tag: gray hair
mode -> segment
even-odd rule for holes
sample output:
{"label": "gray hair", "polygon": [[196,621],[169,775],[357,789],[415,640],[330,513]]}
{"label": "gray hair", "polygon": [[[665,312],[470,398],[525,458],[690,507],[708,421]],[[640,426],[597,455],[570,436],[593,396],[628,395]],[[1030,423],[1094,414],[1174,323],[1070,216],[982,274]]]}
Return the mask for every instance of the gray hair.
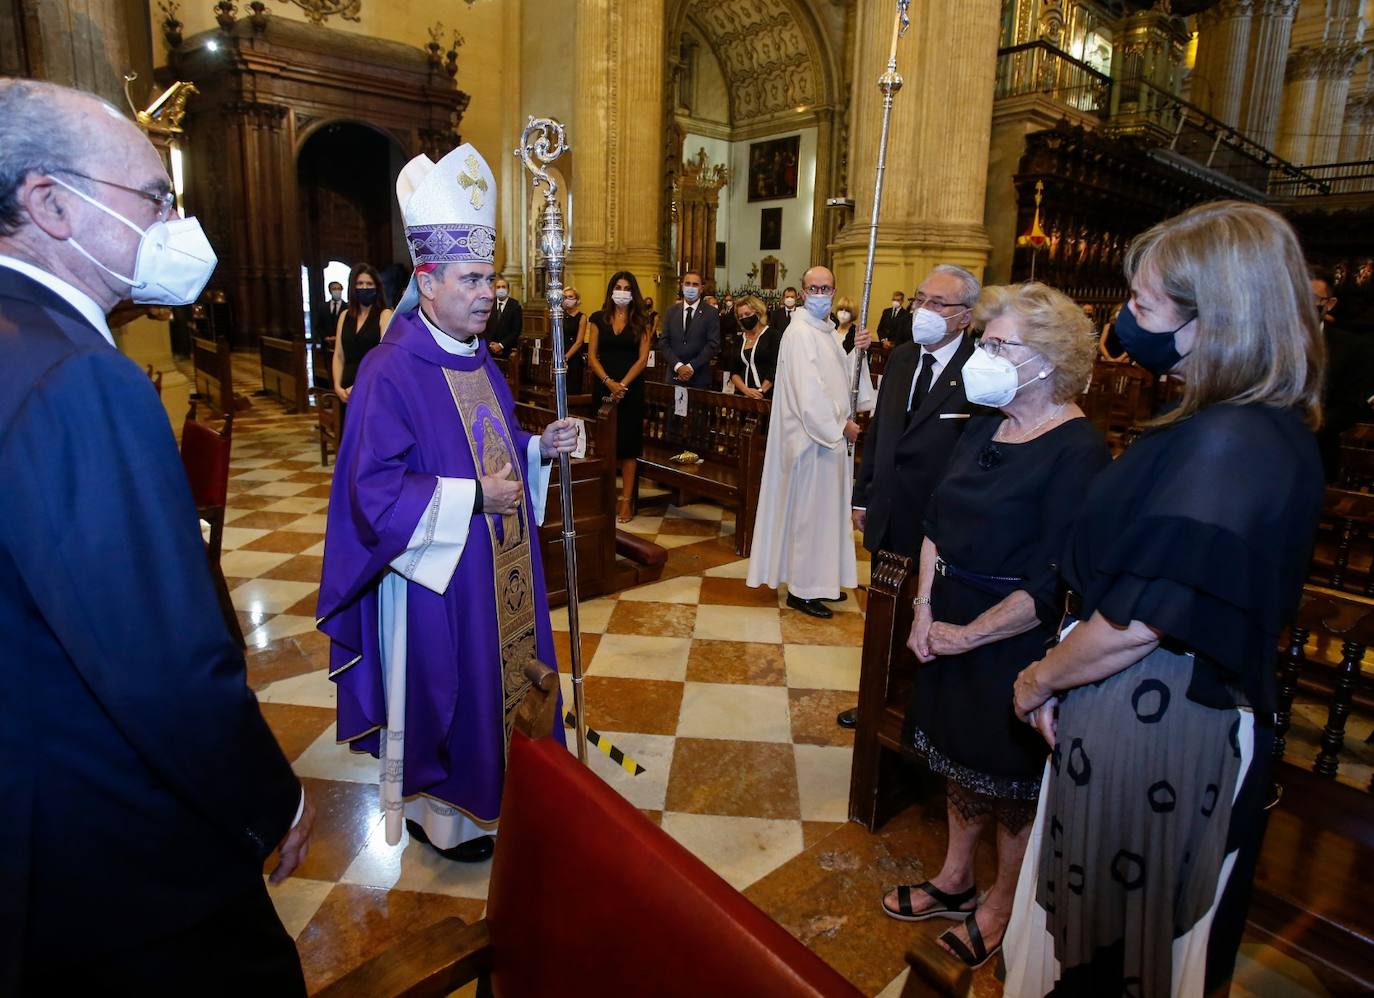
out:
{"label": "gray hair", "polygon": [[950,264],[938,264],[932,268],[931,273],[947,274],[956,277],[961,281],[963,289],[958,302],[966,308],[976,305],[982,291],[982,286],[977,277],[965,268]]}
{"label": "gray hair", "polygon": [[[18,199],[18,191],[30,173],[45,174],[78,169],[84,160],[79,151],[86,148],[90,138],[77,133],[70,126],[68,117],[55,106],[75,95],[95,100],[99,98],[48,82],[0,77],[0,237],[17,233],[25,221]],[[85,186],[77,179],[74,184]]]}

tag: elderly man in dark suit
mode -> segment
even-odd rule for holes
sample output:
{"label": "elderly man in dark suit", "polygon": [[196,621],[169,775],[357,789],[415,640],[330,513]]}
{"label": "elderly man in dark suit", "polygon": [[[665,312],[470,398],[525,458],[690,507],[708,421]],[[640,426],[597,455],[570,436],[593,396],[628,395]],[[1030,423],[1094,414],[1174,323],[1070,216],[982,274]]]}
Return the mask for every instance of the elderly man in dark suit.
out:
{"label": "elderly man in dark suit", "polygon": [[487,321],[484,337],[491,352],[497,356],[505,356],[518,344],[521,335],[523,318],[522,307],[519,302],[511,297],[508,281],[503,277],[498,277],[494,283],[495,300]]}
{"label": "elderly man in dark suit", "polygon": [[0,728],[0,796],[8,811],[0,833],[0,995],[40,995],[97,992],[305,995],[299,959],[262,883],[263,862],[280,846],[277,883],[305,857],[313,812],[246,684],[244,660],[219,611],[192,498],[165,412],[141,369],[116,349],[105,316],[122,299],[168,305],[195,300],[214,268],[215,256],[196,221],[173,216],[171,187],[158,153],[133,123],[105,101],[51,84],[0,78],[0,347],[7,364],[0,390],[0,702],[7,706]]}
{"label": "elderly man in dark suit", "polygon": [[[923,511],[970,415],[985,410],[966,401],[961,369],[975,347],[967,332],[981,289],[980,281],[961,266],[937,265],[921,285],[913,301],[911,333],[915,340],[895,347],[889,357],[870,426],[864,442],[862,462],[853,490],[853,524],[862,533],[865,548],[874,553],[883,548],[918,560],[923,539]],[[836,720],[849,729],[857,725],[857,708],[842,712]]]}
{"label": "elderly man in dark suit", "polygon": [[682,278],[683,301],[673,306],[664,319],[661,346],[668,383],[708,389],[716,387],[711,381],[710,362],[721,350],[720,318],[716,309],[702,301],[702,276],[694,271],[687,271]]}

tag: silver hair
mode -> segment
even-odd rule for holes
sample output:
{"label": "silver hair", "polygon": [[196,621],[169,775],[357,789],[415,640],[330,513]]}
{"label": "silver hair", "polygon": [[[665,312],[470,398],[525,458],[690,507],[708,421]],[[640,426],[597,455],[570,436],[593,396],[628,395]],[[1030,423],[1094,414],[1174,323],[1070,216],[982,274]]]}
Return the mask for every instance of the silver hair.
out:
{"label": "silver hair", "polygon": [[[89,137],[77,133],[70,127],[68,117],[54,107],[64,100],[77,95],[96,101],[100,98],[48,82],[0,77],[0,236],[14,235],[22,226],[24,218],[18,199],[19,189],[29,175],[78,170],[85,160],[81,152],[89,146]],[[76,177],[69,182],[84,188],[89,186]]]}
{"label": "silver hair", "polygon": [[977,277],[965,268],[950,264],[938,264],[932,268],[932,274],[937,273],[951,275],[961,280],[963,290],[959,300],[962,306],[971,307],[977,303],[983,287]]}

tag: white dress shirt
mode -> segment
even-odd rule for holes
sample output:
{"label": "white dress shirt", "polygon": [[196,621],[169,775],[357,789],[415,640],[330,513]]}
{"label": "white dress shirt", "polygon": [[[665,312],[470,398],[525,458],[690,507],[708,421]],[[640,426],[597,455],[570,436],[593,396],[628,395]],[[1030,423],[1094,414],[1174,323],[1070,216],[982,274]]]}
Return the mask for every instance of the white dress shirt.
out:
{"label": "white dress shirt", "polygon": [[19,259],[0,254],[0,266],[9,268],[43,285],[75,308],[111,345],[116,346],[104,312],[92,298],[71,284],[40,268]]}
{"label": "white dress shirt", "polygon": [[907,409],[910,409],[917,381],[926,354],[931,354],[934,358],[932,366],[931,385],[933,389],[937,379],[963,343],[963,336],[953,338],[949,343],[936,350],[932,351],[922,345],[911,384],[908,390]]}

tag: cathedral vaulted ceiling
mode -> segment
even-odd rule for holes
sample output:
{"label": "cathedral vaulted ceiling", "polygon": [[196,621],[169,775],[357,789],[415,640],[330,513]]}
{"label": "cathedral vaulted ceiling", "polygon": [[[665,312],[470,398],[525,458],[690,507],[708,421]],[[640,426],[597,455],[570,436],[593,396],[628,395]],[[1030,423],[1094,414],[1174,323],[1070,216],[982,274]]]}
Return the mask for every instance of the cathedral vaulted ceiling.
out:
{"label": "cathedral vaulted ceiling", "polygon": [[811,107],[828,101],[819,51],[815,45],[813,29],[801,22],[798,9],[792,0],[688,0],[686,14],[714,49],[727,80],[731,97],[733,124],[741,125],[802,107]]}

